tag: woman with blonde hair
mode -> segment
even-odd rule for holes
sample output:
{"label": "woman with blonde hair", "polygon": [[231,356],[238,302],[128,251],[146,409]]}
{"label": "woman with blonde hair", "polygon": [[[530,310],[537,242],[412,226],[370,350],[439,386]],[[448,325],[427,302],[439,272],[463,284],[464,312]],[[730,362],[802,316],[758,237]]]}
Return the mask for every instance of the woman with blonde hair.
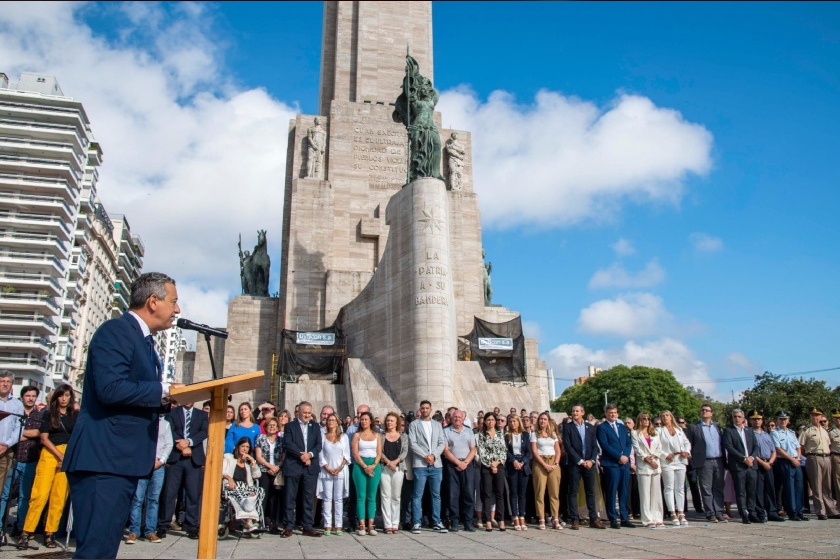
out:
{"label": "woman with blonde hair", "polygon": [[534,488],[536,512],[539,519],[539,530],[545,530],[545,510],[544,499],[546,488],[548,488],[550,512],[553,518],[553,529],[563,529],[559,519],[559,490],[561,475],[560,466],[562,441],[548,414],[544,412],[539,415],[534,431],[534,438],[531,442],[533,486]]}
{"label": "woman with blonde hair", "polygon": [[660,437],[661,448],[660,455],[660,461],[662,468],[662,479],[664,483],[664,493],[665,505],[671,513],[672,525],[688,525],[684,512],[685,496],[685,481],[687,465],[691,455],[691,445],[682,429],[678,426],[672,413],[666,410],[661,413],[662,426],[656,430]]}
{"label": "woman with blonde hair", "polygon": [[507,449],[506,471],[509,489],[514,530],[527,530],[526,520],[526,493],[528,480],[530,479],[532,454],[530,442],[530,433],[524,430],[523,419],[513,414],[509,420],[507,433],[505,437]]}
{"label": "woman with blonde hair", "polygon": [[642,525],[647,527],[664,526],[660,482],[661,476],[660,457],[661,449],[660,438],[651,421],[651,415],[647,412],[642,412],[636,417],[635,429],[630,432],[635,456],[636,472],[639,491],[641,516]]}
{"label": "woman with blonde hair", "polygon": [[402,432],[402,418],[395,412],[388,412],[385,418],[384,425],[382,457],[381,462],[383,466],[381,474],[380,489],[381,507],[385,534],[399,533],[401,502],[401,494],[405,473],[408,450],[408,435]]}
{"label": "woman with blonde hair", "polygon": [[321,468],[317,484],[316,496],[322,500],[324,535],[329,536],[332,530],[337,537],[343,535],[343,499],[349,496],[349,467],[351,463],[350,448],[348,437],[342,433],[339,420],[335,412],[327,415],[325,432],[319,457],[319,464]]}

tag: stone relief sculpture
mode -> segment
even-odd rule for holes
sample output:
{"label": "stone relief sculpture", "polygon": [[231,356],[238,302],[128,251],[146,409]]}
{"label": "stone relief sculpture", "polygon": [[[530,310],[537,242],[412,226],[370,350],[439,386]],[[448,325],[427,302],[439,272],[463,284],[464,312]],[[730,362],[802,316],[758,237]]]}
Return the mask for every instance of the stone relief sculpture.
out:
{"label": "stone relief sculpture", "polygon": [[252,253],[242,251],[241,238],[240,233],[239,246],[240,270],[242,290],[242,295],[247,295],[261,297],[269,297],[268,287],[269,285],[269,278],[270,260],[267,250],[266,230],[258,230],[258,241]]}
{"label": "stone relief sculpture", "polygon": [[314,118],[314,126],[308,129],[306,138],[307,148],[307,156],[305,177],[313,179],[323,179],[324,175],[324,162],[326,146],[326,132],[319,117]]}
{"label": "stone relief sculpture", "polygon": [[424,176],[444,180],[440,173],[441,161],[441,143],[439,131],[434,122],[434,108],[440,97],[429,79],[421,75],[417,61],[407,54],[406,59],[406,73],[402,87],[403,91],[396,100],[393,120],[405,125],[408,133],[409,155],[408,182]]}
{"label": "stone relief sculpture", "polygon": [[445,148],[448,157],[449,181],[450,190],[462,190],[462,175],[464,164],[464,159],[466,152],[464,146],[457,141],[458,136],[458,132],[452,132],[449,139],[446,141]]}
{"label": "stone relief sculpture", "polygon": [[[490,306],[492,302],[492,291],[491,282],[492,262],[488,262],[483,264],[484,274],[484,296],[485,306]],[[486,260],[486,251],[482,248],[482,258]]]}

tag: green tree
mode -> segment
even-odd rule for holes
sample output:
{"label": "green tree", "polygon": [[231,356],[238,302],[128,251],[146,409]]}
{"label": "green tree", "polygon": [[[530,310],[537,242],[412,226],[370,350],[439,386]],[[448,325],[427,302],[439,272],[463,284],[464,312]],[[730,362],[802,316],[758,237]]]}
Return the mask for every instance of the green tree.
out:
{"label": "green tree", "polygon": [[655,415],[664,410],[669,410],[676,416],[683,416],[690,422],[699,418],[700,401],[678,381],[670,371],[642,366],[627,367],[621,364],[588,379],[585,383],[567,388],[551,405],[553,411],[571,413],[572,405],[579,403],[598,418],[603,417],[604,397],[605,391],[609,390],[608,401],[617,405],[621,417],[630,416],[634,418],[643,410]]}
{"label": "green tree", "polygon": [[754,387],[744,392],[737,405],[745,411],[755,408],[762,412],[765,416],[772,416],[779,410],[785,409],[791,413],[791,422],[793,427],[810,423],[809,410],[815,406],[821,408],[827,413],[830,409],[838,406],[839,387],[831,388],[826,382],[821,380],[798,378],[788,378],[767,372],[757,376]]}

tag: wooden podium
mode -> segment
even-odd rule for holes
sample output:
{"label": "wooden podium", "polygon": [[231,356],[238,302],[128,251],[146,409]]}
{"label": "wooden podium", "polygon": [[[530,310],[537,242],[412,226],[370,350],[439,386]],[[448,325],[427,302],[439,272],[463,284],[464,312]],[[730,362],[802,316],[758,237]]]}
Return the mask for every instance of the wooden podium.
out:
{"label": "wooden podium", "polygon": [[172,399],[180,403],[200,403],[210,399],[211,403],[207,443],[207,449],[202,496],[197,559],[216,559],[223,459],[225,444],[226,413],[229,395],[259,388],[263,384],[264,374],[263,370],[209,381],[196,383],[169,390]]}

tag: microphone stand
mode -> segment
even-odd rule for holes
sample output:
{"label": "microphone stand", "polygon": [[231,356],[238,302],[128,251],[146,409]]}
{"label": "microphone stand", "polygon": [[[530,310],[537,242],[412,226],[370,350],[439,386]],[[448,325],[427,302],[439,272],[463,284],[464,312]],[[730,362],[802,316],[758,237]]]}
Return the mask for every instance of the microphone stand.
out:
{"label": "microphone stand", "polygon": [[[7,546],[11,546],[18,548],[16,543],[10,542],[6,533],[9,512],[11,507],[11,491],[19,474],[16,468],[18,463],[17,456],[17,450],[12,451],[12,447],[6,452],[12,452],[12,462],[10,466],[11,476],[9,487],[9,493],[3,514],[2,525],[0,529],[0,547]],[[30,417],[10,412],[2,412],[0,420],[8,416],[13,416],[18,418],[19,427],[18,436],[18,442],[20,442],[25,422]],[[38,550],[38,546],[28,545],[26,549]],[[32,420],[40,424],[42,420]]]}
{"label": "microphone stand", "polygon": [[207,333],[204,333],[204,339],[205,339],[209,356],[210,362],[213,378],[215,380],[219,379],[215,366],[211,345],[210,341],[211,335]]}

